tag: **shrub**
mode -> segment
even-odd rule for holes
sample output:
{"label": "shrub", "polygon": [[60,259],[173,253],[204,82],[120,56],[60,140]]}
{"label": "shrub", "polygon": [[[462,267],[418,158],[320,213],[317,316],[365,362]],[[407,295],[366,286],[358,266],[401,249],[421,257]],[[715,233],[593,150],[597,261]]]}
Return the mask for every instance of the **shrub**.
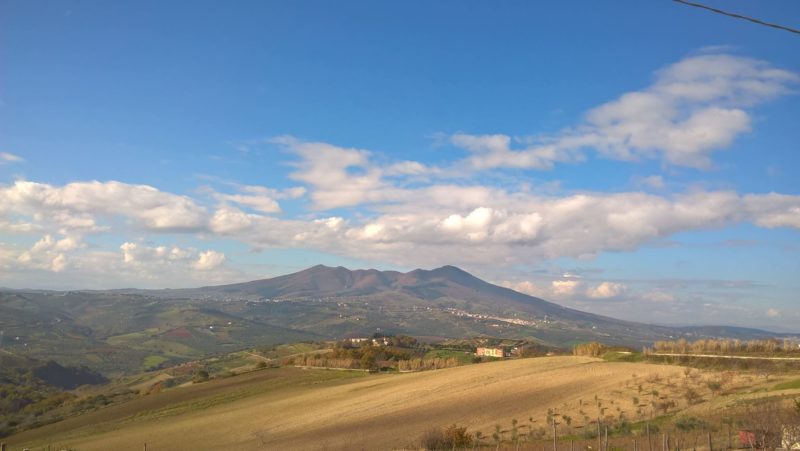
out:
{"label": "shrub", "polygon": [[444,429],[440,428],[434,428],[429,430],[424,433],[421,442],[422,446],[428,450],[447,450],[457,448],[463,448],[473,446],[473,435],[467,432],[467,428],[458,426],[454,424]]}
{"label": "shrub", "polygon": [[196,383],[208,381],[209,377],[209,373],[204,369],[200,369],[195,372],[195,373],[192,379],[193,382]]}

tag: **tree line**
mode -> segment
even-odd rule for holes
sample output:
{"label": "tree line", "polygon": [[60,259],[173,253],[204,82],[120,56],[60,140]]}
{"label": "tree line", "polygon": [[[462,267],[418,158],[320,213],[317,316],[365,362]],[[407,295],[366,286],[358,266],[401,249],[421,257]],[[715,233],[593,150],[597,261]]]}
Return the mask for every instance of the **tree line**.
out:
{"label": "tree line", "polygon": [[758,339],[750,340],[728,339],[701,339],[690,342],[685,339],[680,339],[673,341],[656,341],[652,347],[643,349],[645,353],[704,354],[717,354],[721,355],[732,354],[772,354],[776,353],[800,355],[800,348],[797,341],[788,339]]}

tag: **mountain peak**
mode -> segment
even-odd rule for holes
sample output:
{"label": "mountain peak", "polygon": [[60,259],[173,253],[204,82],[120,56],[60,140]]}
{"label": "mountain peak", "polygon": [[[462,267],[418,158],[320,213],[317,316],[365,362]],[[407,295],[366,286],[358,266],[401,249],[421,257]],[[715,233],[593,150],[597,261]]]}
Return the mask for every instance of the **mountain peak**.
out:
{"label": "mountain peak", "polygon": [[299,272],[303,272],[310,271],[312,272],[323,271],[327,270],[336,269],[333,267],[327,266],[323,264],[317,264],[317,265],[310,267],[305,270]]}

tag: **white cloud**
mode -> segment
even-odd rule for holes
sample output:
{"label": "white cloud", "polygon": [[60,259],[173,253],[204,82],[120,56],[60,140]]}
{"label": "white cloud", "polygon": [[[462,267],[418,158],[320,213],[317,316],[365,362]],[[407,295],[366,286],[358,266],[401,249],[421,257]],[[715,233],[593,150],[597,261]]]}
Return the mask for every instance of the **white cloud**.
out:
{"label": "white cloud", "polygon": [[511,149],[512,139],[502,134],[474,136],[461,133],[452,136],[450,142],[471,152],[466,162],[474,169],[504,167],[548,169],[558,162],[581,161],[583,149],[591,149],[608,158],[631,161],[646,158],[657,158],[674,165],[702,168],[711,166],[712,152],[728,147],[737,136],[751,129],[751,116],[746,109],[790,92],[792,86],[800,82],[800,75],[777,69],[762,61],[724,54],[703,54],[689,57],[657,72],[655,82],[644,90],[627,93],[587,112],[582,123],[553,136],[536,138],[531,144],[519,139],[520,147]]}
{"label": "white cloud", "polygon": [[770,193],[765,195],[747,195],[743,197],[743,207],[752,219],[754,223],[760,226],[769,228],[784,227],[800,228],[800,196]]}
{"label": "white cloud", "polygon": [[76,237],[67,236],[60,239],[55,239],[50,235],[45,235],[39,240],[29,249],[21,253],[17,257],[17,263],[22,266],[28,268],[48,270],[54,272],[60,272],[64,270],[69,263],[66,253],[73,250],[84,247],[80,239]]}
{"label": "white cloud", "polygon": [[526,294],[539,297],[548,295],[546,294],[549,292],[536,284],[530,281],[526,280],[520,281],[505,281],[497,282],[497,286],[498,285]]}
{"label": "white cloud", "polygon": [[627,288],[624,284],[609,282],[605,281],[594,287],[589,288],[586,293],[590,298],[599,299],[609,299],[618,297],[624,293]]}
{"label": "white cloud", "polygon": [[243,273],[227,266],[225,253],[213,250],[200,251],[194,248],[171,245],[150,246],[139,242],[126,241],[115,251],[108,251],[89,246],[71,237],[60,237],[44,236],[28,249],[0,241],[0,285],[20,287],[70,289],[135,287],[144,288],[196,286],[211,283],[227,283],[243,279]]}
{"label": "white cloud", "polygon": [[551,283],[551,291],[554,296],[559,297],[570,296],[576,293],[582,284],[582,282],[578,280],[553,280]]}
{"label": "white cloud", "polygon": [[0,152],[0,165],[11,163],[22,162],[25,160],[21,157],[7,152]]}
{"label": "white cloud", "polygon": [[468,165],[473,169],[479,170],[502,167],[541,169],[551,169],[556,162],[571,162],[583,160],[583,156],[575,150],[551,144],[543,145],[532,145],[522,150],[512,150],[510,136],[497,134],[476,136],[463,133],[459,133],[451,136],[451,143],[457,146],[469,150],[472,154],[467,160]]}
{"label": "white cloud", "polygon": [[776,318],[780,316],[781,312],[780,310],[773,308],[768,308],[765,313],[766,316],[770,318]]}
{"label": "white cloud", "polygon": [[91,230],[96,226],[96,216],[118,216],[130,218],[137,226],[154,231],[187,231],[203,229],[205,219],[205,210],[188,197],[163,192],[146,185],[132,185],[114,181],[106,182],[76,182],[57,187],[46,184],[24,181],[17,181],[12,185],[0,187],[0,217],[9,213],[20,215],[39,216],[38,221],[52,223],[70,228],[83,227]]}
{"label": "white cloud", "polygon": [[441,174],[441,170],[437,168],[427,166],[416,161],[402,161],[390,165],[385,168],[384,173],[387,176],[424,176],[437,175]]}
{"label": "white cloud", "polygon": [[142,265],[167,264],[175,262],[181,263],[189,261],[193,258],[195,251],[188,249],[183,249],[177,246],[160,246],[150,247],[131,242],[125,242],[120,246],[124,263],[129,264]]}
{"label": "white cloud", "polygon": [[[562,196],[540,196],[524,190],[515,192],[483,186],[429,185],[411,189],[390,188],[383,195],[392,198],[373,205],[377,213],[366,212],[351,219],[334,216],[286,219],[248,212],[224,202],[211,212],[195,200],[145,186],[111,182],[72,183],[60,187],[30,182],[18,182],[0,189],[0,226],[21,233],[40,231],[72,237],[105,230],[120,231],[113,218],[122,218],[146,233],[196,233],[206,237],[223,237],[245,243],[257,249],[268,247],[308,248],[351,257],[384,261],[404,265],[464,264],[493,261],[500,265],[538,262],[562,257],[589,258],[605,251],[629,251],[680,232],[723,227],[743,222],[752,222],[763,227],[800,227],[800,196],[775,194],[740,195],[730,191],[696,192],[667,196],[636,192],[575,194]],[[336,197],[337,188],[318,183],[311,192],[311,198]],[[243,193],[259,193],[268,188],[240,188]],[[377,199],[369,191],[357,196]],[[388,183],[379,178],[376,183],[382,187]],[[367,159],[360,163],[370,167]]]}
{"label": "white cloud", "polygon": [[383,170],[369,163],[370,152],[359,149],[339,147],[325,143],[301,141],[291,137],[281,137],[274,141],[301,158],[295,165],[297,169],[289,176],[293,179],[307,184],[313,188],[311,195],[316,207],[320,209],[329,209],[390,200],[401,192],[382,180]]}
{"label": "white cloud", "polygon": [[210,228],[212,232],[224,235],[229,235],[248,230],[259,216],[246,213],[239,209],[231,207],[224,206],[216,210],[210,221]]}
{"label": "white cloud", "polygon": [[306,191],[305,187],[293,187],[282,190],[271,189],[263,186],[247,185],[241,185],[233,183],[229,183],[238,189],[240,193],[234,194],[220,193],[209,188],[207,189],[214,198],[220,202],[222,206],[229,204],[234,204],[257,211],[258,212],[268,214],[281,212],[281,208],[277,200],[280,199],[296,199],[305,195]]}
{"label": "white cloud", "polygon": [[193,268],[203,271],[207,271],[215,269],[221,266],[225,262],[226,258],[225,254],[212,250],[211,250],[200,253],[196,261],[192,265]]}

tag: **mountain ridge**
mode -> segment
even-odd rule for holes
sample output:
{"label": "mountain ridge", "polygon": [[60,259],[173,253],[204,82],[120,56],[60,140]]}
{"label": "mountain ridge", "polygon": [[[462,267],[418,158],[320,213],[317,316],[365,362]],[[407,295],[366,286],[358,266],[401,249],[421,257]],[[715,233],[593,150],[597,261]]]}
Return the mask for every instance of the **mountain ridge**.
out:
{"label": "mountain ridge", "polygon": [[265,298],[284,299],[318,297],[370,296],[390,292],[402,293],[426,301],[455,298],[482,306],[485,310],[514,310],[540,318],[575,322],[585,325],[589,324],[596,329],[609,326],[619,327],[648,328],[652,334],[661,338],[670,339],[676,335],[719,336],[746,337],[750,338],[786,335],[761,329],[724,325],[671,326],[625,320],[578,310],[487,282],[456,266],[446,265],[431,269],[419,268],[406,272],[372,269],[350,269],[343,266],[334,267],[320,264],[296,272],[274,277],[230,284],[207,286],[191,289],[155,290],[171,296],[179,295],[204,297],[225,295],[232,296],[261,296]]}

